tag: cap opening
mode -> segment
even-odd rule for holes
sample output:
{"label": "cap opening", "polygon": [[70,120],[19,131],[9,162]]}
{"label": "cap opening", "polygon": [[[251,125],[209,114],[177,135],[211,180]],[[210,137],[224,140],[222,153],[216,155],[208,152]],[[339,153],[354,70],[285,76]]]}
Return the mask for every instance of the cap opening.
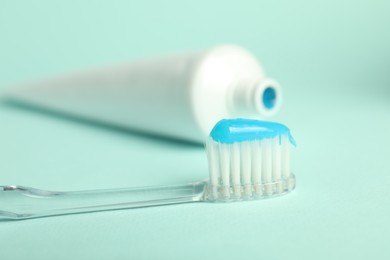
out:
{"label": "cap opening", "polygon": [[272,86],[268,86],[264,91],[262,97],[262,101],[265,108],[269,110],[273,109],[276,103],[277,95],[276,96],[276,91]]}

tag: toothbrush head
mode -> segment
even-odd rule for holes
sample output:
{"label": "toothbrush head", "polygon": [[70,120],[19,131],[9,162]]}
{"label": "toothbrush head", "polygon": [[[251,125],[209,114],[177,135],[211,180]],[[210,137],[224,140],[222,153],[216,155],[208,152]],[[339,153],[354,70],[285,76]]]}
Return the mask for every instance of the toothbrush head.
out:
{"label": "toothbrush head", "polygon": [[206,141],[206,147],[209,164],[209,181],[207,187],[206,200],[226,201],[248,199],[257,199],[280,195],[290,192],[295,188],[295,178],[290,169],[290,145],[296,145],[288,127],[279,123],[246,119],[223,119],[216,124]]}

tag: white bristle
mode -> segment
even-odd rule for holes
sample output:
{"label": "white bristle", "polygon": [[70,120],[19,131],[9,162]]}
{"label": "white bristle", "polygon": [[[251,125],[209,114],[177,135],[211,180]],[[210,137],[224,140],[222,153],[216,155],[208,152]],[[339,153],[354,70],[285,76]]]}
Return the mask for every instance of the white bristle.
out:
{"label": "white bristle", "polygon": [[240,150],[240,143],[235,143],[231,145],[232,149],[231,150],[231,178],[233,186],[233,193],[235,197],[240,197],[241,195],[241,184],[240,177],[241,170],[240,165],[241,161]]}
{"label": "white bristle", "polygon": [[226,198],[230,198],[230,173],[231,169],[230,164],[230,148],[231,146],[227,144],[221,144],[219,145],[220,165],[220,172],[222,191],[222,196]]}
{"label": "white bristle", "polygon": [[282,169],[282,175],[285,179],[286,178],[290,176],[290,146],[288,138],[286,136],[282,136],[282,158],[283,162]]}
{"label": "white bristle", "polygon": [[261,141],[262,151],[262,182],[264,185],[264,192],[268,195],[272,193],[272,186],[270,185],[272,182],[272,140],[268,139],[265,139]]}
{"label": "white bristle", "polygon": [[252,177],[252,181],[254,186],[254,193],[257,195],[261,195],[262,193],[261,185],[262,181],[262,157],[261,142],[259,141],[252,141],[251,144],[252,158],[251,163],[252,161],[252,169],[251,167],[252,173],[251,172]]}
{"label": "white bristle", "polygon": [[290,171],[290,142],[287,134],[270,139],[236,142],[232,144],[219,143],[210,138],[206,144],[209,162],[210,182],[209,194],[210,199],[219,199],[226,200],[265,197],[284,193],[294,188],[295,182]]}
{"label": "white bristle", "polygon": [[206,145],[207,154],[209,163],[209,171],[211,187],[213,187],[211,191],[211,193],[213,197],[217,197],[218,195],[218,191],[217,189],[219,184],[220,166],[219,159],[218,144],[215,142],[207,142]]}
{"label": "white bristle", "polygon": [[291,174],[290,163],[290,144],[289,140],[287,136],[282,136],[281,152],[282,162],[283,160],[282,169],[282,177],[288,181],[288,188],[289,190],[293,189],[294,185],[295,185],[290,179]]}
{"label": "white bristle", "polygon": [[282,166],[281,155],[281,141],[279,137],[277,137],[272,139],[272,178],[273,180],[276,184],[275,188],[278,193],[282,192],[283,188],[281,181],[282,169],[281,171]]}
{"label": "white bristle", "polygon": [[252,181],[251,174],[252,170],[251,163],[251,143],[253,142],[242,142],[241,144],[240,142],[241,158],[241,176],[243,188],[244,196],[251,196],[252,194]]}

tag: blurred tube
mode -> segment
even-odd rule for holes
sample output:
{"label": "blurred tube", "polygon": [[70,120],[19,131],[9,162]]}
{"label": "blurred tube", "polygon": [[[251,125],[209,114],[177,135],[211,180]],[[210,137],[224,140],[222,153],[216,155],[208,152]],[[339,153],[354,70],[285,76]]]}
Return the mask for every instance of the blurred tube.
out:
{"label": "blurred tube", "polygon": [[198,142],[202,142],[216,122],[223,118],[243,117],[248,118],[262,118],[271,116],[278,111],[281,101],[281,91],[278,83],[266,77],[261,67],[253,55],[240,47],[228,45],[223,45],[203,51],[134,62],[60,77],[16,88],[10,88],[7,97],[11,99],[26,102],[47,108],[99,121],[140,131],[169,137]]}

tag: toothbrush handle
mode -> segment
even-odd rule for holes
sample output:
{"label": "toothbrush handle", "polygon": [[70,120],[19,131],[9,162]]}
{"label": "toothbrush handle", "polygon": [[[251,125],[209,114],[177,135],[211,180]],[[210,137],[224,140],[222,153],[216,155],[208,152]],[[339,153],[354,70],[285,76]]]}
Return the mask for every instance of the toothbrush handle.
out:
{"label": "toothbrush handle", "polygon": [[173,186],[162,186],[135,188],[116,189],[67,192],[46,191],[22,186],[0,186],[0,219],[23,219],[57,215],[101,211],[142,207],[171,204],[193,202],[202,200],[206,182],[200,182],[183,185]]}

